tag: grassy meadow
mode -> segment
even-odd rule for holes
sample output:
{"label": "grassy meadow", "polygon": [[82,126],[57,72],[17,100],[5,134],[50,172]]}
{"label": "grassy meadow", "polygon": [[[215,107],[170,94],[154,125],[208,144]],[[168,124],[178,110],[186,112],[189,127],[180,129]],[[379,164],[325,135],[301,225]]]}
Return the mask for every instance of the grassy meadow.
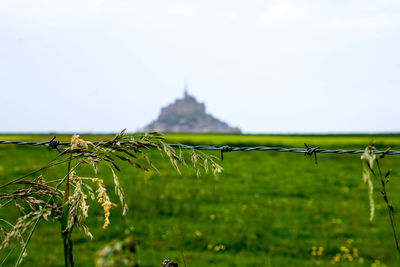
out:
{"label": "grassy meadow", "polygon": [[[198,179],[193,170],[184,168],[181,176],[177,174],[167,161],[160,158],[157,152],[150,152],[151,157],[161,173],[147,172],[123,164],[118,176],[125,190],[129,210],[126,216],[121,217],[121,207],[114,208],[111,213],[111,224],[105,231],[101,228],[104,219],[102,209],[97,203],[90,203],[88,225],[95,237],[92,241],[76,229],[73,235],[76,266],[95,266],[95,254],[113,240],[132,237],[138,242],[134,256],[141,266],[159,266],[164,259],[171,258],[183,266],[183,258],[188,266],[379,266],[400,266],[399,257],[396,252],[386,206],[376,185],[374,192],[376,208],[374,221],[369,221],[368,185],[363,184],[361,175],[362,169],[360,155],[318,154],[318,164],[314,165],[314,158],[297,153],[261,152],[233,152],[224,154],[224,161],[220,162],[225,170],[216,176],[204,174]],[[166,136],[170,143],[243,146],[267,145],[272,146],[303,147],[305,143],[323,148],[345,148],[364,149],[368,144],[375,143],[380,150],[389,147],[400,151],[400,135],[336,135],[316,136],[213,135],[171,134]],[[56,156],[59,152],[43,147],[0,145],[0,184],[39,168]],[[28,247],[28,253],[21,266],[64,266],[62,241],[58,222],[46,222],[42,219]],[[392,155],[382,161],[383,170],[392,169],[391,182],[387,185],[389,198],[393,201],[396,218],[400,222],[400,155]],[[0,140],[49,140],[52,136],[38,135],[0,135]],[[19,214],[13,204],[0,209],[0,217],[14,221]],[[60,166],[42,173],[44,177],[63,177],[66,172],[66,166]],[[3,266],[14,266],[20,246],[16,247]],[[112,174],[100,167],[99,175],[112,184]],[[89,136],[82,136],[88,140],[107,140],[113,136]],[[0,252],[0,262],[11,251],[8,247]],[[93,177],[91,169],[81,169],[79,173]],[[118,203],[116,196],[109,192],[114,203]],[[58,140],[68,140],[68,136],[59,136]],[[207,152],[218,156],[218,152]]]}

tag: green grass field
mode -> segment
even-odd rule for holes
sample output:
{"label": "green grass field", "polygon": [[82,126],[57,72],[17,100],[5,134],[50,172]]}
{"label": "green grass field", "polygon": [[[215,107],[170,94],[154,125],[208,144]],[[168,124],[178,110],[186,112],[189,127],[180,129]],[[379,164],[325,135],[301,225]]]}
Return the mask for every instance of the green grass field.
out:
{"label": "green grass field", "polygon": [[[337,254],[346,255],[335,266],[380,266],[379,262],[391,266],[400,266],[400,262],[395,247],[386,208],[376,185],[375,192],[376,212],[374,221],[369,222],[368,188],[362,181],[360,155],[318,154],[318,165],[314,165],[314,157],[306,157],[302,154],[270,152],[239,152],[225,153],[223,162],[224,172],[216,176],[206,175],[197,178],[193,170],[185,169],[182,175],[177,174],[169,164],[154,152],[152,157],[162,175],[152,172],[147,173],[123,164],[119,177],[125,191],[129,208],[128,215],[122,218],[120,206],[112,210],[111,224],[107,230],[102,230],[103,216],[101,208],[95,203],[90,203],[90,215],[87,223],[95,237],[92,241],[78,231],[73,231],[75,266],[95,266],[94,255],[112,240],[133,236],[139,244],[134,256],[139,259],[140,266],[159,266],[164,259],[172,258],[182,266],[182,254],[188,266],[329,266]],[[250,146],[257,145],[303,147],[305,142],[312,146],[318,145],[324,148],[350,148],[361,149],[373,142],[380,148],[391,147],[400,151],[400,135],[280,136],[213,135],[175,135],[166,135],[171,143]],[[57,155],[57,151],[51,151],[44,147],[0,145],[0,184],[39,168]],[[64,266],[63,251],[58,222],[49,223],[42,221],[31,241],[23,266]],[[392,169],[391,181],[388,185],[388,193],[393,202],[397,218],[400,223],[400,156],[387,156],[382,163],[384,169]],[[52,136],[29,135],[0,135],[0,140],[48,140]],[[0,217],[15,220],[18,214],[13,205],[0,209]],[[57,177],[65,175],[65,166],[42,173],[46,177]],[[18,247],[3,266],[13,266],[18,256]],[[101,168],[99,174],[112,184],[112,175]],[[83,136],[91,140],[101,140],[110,138],[110,136]],[[8,253],[7,249],[0,252],[1,259]],[[83,168],[82,173],[90,174],[90,170]],[[67,136],[60,136],[58,140],[68,140]]]}

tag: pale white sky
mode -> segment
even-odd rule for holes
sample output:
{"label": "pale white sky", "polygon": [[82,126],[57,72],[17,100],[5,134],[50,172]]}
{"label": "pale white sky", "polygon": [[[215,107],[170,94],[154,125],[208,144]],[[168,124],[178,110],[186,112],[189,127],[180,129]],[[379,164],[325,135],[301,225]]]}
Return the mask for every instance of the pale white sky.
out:
{"label": "pale white sky", "polygon": [[124,128],[133,131],[144,126],[157,117],[160,109],[183,95],[184,82],[188,84],[190,93],[206,104],[208,112],[248,133],[323,132],[353,132],[400,131],[400,1],[383,0],[293,1],[287,0],[265,1],[208,1],[67,0],[0,0],[0,132],[116,132]]}

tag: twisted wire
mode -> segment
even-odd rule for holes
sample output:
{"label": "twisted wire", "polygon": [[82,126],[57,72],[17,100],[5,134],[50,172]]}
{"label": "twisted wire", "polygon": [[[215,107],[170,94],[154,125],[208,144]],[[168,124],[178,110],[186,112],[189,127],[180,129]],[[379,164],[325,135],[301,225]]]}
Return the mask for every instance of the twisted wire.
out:
{"label": "twisted wire", "polygon": [[[297,148],[273,147],[264,146],[244,147],[232,147],[224,145],[225,146],[214,146],[196,145],[196,146],[180,144],[166,144],[175,148],[185,149],[204,150],[227,152],[244,151],[242,152],[261,151],[291,152],[294,153],[306,153],[307,155],[311,155],[314,153],[323,153],[346,154],[360,154],[364,153],[364,150],[360,150],[354,149],[350,150],[340,149],[323,149],[315,147]],[[28,145],[36,146],[40,146],[42,145],[51,147],[52,142],[57,142],[57,146],[68,146],[71,144],[68,142],[59,142],[54,140],[50,141],[38,142],[14,141],[8,141],[0,140],[0,144]],[[373,152],[376,154],[400,155],[400,151],[391,150],[387,151],[381,151],[377,150]],[[107,142],[98,142],[94,141],[96,142],[91,142],[95,145],[102,145]],[[121,142],[120,145],[129,145],[129,143]]]}

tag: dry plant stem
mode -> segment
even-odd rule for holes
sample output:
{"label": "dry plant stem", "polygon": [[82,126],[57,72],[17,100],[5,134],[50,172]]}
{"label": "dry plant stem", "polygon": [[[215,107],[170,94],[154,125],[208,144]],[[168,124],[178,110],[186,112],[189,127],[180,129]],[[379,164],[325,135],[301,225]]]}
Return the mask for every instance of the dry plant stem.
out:
{"label": "dry plant stem", "polygon": [[181,250],[181,255],[184,266],[185,267],[187,267],[185,258],[183,253]]}
{"label": "dry plant stem", "polygon": [[72,242],[71,238],[72,228],[68,230],[68,223],[69,205],[68,201],[69,197],[69,179],[71,170],[72,152],[73,151],[70,151],[70,155],[68,163],[68,169],[66,178],[65,183],[65,191],[64,193],[62,213],[61,220],[61,233],[63,240],[64,250],[65,266],[68,267],[73,267],[74,265],[73,257]]}
{"label": "dry plant stem", "polygon": [[35,223],[25,243],[23,248],[20,253],[17,261],[15,265],[15,267],[19,266],[20,263],[26,250],[27,246],[28,245],[31,238],[41,218],[40,216]]}
{"label": "dry plant stem", "polygon": [[[24,247],[23,252],[21,252],[17,262],[15,266],[19,266],[18,265],[25,251],[27,244],[26,242],[30,242],[29,241],[28,239],[25,243],[24,241]],[[0,264],[0,266],[4,266],[3,265],[7,259],[9,257],[16,247],[15,245],[13,248],[3,260]],[[0,217],[0,221],[4,222],[9,225],[13,227],[13,225],[9,222],[1,218]],[[19,235],[22,239],[22,236],[19,232]],[[28,238],[29,239],[30,239],[32,232]]]}
{"label": "dry plant stem", "polygon": [[4,264],[8,258],[13,252],[17,246],[18,245],[14,245],[14,246],[3,260],[0,264],[1,267],[5,265]]}
{"label": "dry plant stem", "polygon": [[[41,218],[40,216],[36,221],[26,241],[25,243],[24,241],[24,246],[19,255],[19,257],[15,265],[16,267],[19,265],[26,250],[30,240]],[[76,168],[80,164],[79,162],[76,166],[71,169],[63,179],[58,179],[62,181],[63,181],[68,177],[70,172]],[[60,182],[55,189],[58,189],[61,184]],[[53,197],[52,197],[46,202],[49,203],[50,201]],[[2,262],[5,262],[6,258],[5,260]],[[1,217],[0,219],[1,221]],[[0,265],[1,267],[1,263]]]}
{"label": "dry plant stem", "polygon": [[[65,267],[74,267],[72,243],[72,233],[74,228],[83,229],[86,235],[93,238],[93,236],[84,222],[88,216],[87,212],[89,207],[86,202],[87,198],[96,201],[104,208],[104,223],[103,228],[107,227],[109,223],[110,210],[116,206],[111,200],[107,194],[106,184],[102,178],[92,177],[79,177],[74,170],[80,163],[92,167],[97,177],[97,168],[100,163],[108,166],[113,175],[114,189],[123,209],[122,216],[126,213],[128,207],[124,198],[124,192],[113,169],[120,171],[117,162],[127,162],[134,167],[146,171],[152,169],[159,172],[147,155],[146,150],[153,148],[157,149],[161,155],[166,157],[177,172],[181,173],[178,165],[188,167],[182,153],[177,154],[175,150],[164,143],[164,139],[159,133],[152,133],[136,137],[129,137],[124,135],[125,129],[113,139],[99,146],[94,145],[90,142],[85,141],[74,134],[71,139],[71,146],[58,155],[55,159],[47,163],[44,167],[16,179],[0,187],[0,189],[9,185],[19,186],[19,189],[11,194],[1,194],[1,205],[11,203],[17,199],[31,210],[29,213],[24,212],[24,207],[16,203],[17,207],[23,215],[17,219],[17,222],[7,234],[7,239],[0,244],[2,247],[10,244],[13,237],[20,239],[19,231],[24,232],[30,227],[32,227],[26,244],[22,239],[23,247],[17,265],[24,254],[31,237],[34,233],[41,217],[46,220],[50,219],[59,221],[61,230],[61,236],[63,240]],[[223,168],[215,162],[215,157],[191,151],[190,158],[197,175],[201,176],[200,169],[206,173],[210,171],[214,174],[221,172]],[[31,175],[62,163],[67,163],[67,174],[61,179],[54,179],[47,182],[42,175],[32,180],[22,180]],[[91,188],[90,183],[93,183],[99,188],[95,191]],[[122,142],[127,143],[127,147],[120,146]],[[145,160],[148,165],[142,164],[141,159]],[[186,263],[182,252],[184,264]],[[50,186],[53,182],[56,186]],[[64,191],[59,190],[62,186]]]}
{"label": "dry plant stem", "polygon": [[0,189],[6,187],[15,183],[25,178],[41,171],[49,168],[66,162],[65,160],[61,161],[60,161],[53,163],[58,157],[57,157],[51,161],[46,165],[37,170],[31,172],[16,179],[10,182],[0,186]]}
{"label": "dry plant stem", "polygon": [[1,204],[2,207],[5,207],[6,206],[14,200],[12,199],[11,199],[6,202],[4,203],[6,204]]}
{"label": "dry plant stem", "polygon": [[378,159],[376,159],[377,166],[379,171],[379,175],[380,179],[379,180],[374,170],[368,165],[371,171],[378,183],[380,182],[382,189],[381,193],[384,200],[387,206],[393,234],[395,242],[398,255],[400,256],[400,248],[397,236],[396,229],[394,214],[394,210],[392,205],[388,199],[388,197],[386,189],[386,182],[382,174]]}

